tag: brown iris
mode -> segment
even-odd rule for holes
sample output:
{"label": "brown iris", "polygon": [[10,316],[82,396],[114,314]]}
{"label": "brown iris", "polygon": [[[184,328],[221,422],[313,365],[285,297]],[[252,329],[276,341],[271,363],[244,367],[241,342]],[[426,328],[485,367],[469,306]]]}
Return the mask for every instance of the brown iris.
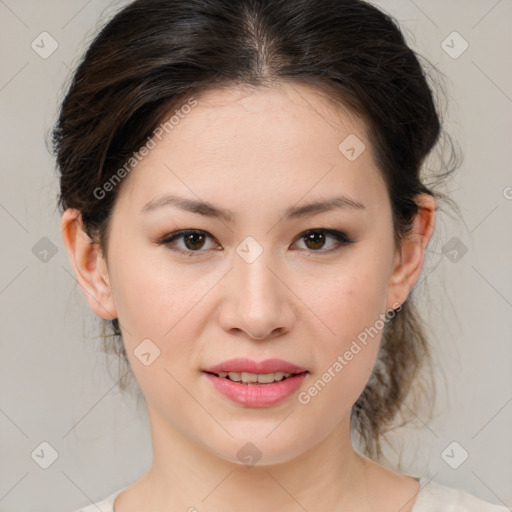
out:
{"label": "brown iris", "polygon": [[[325,234],[321,232],[311,232],[303,237],[304,240],[309,249],[317,250],[322,248],[325,242]],[[313,246],[308,245],[310,242]]]}
{"label": "brown iris", "polygon": [[205,235],[201,233],[191,233],[183,235],[184,242],[187,248],[191,250],[196,250],[201,248],[204,244],[205,239]]}

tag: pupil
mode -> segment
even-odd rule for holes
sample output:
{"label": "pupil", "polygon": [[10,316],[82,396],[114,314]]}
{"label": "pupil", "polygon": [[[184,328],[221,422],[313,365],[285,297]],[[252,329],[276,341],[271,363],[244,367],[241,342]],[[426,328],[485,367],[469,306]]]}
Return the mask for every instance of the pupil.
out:
{"label": "pupil", "polygon": [[[313,242],[313,247],[309,248],[316,249],[320,249],[323,245],[325,241],[325,236],[323,233],[319,232],[314,232],[307,235],[306,236],[306,245],[309,245],[307,244]],[[316,237],[320,237],[320,241],[314,241]]]}
{"label": "pupil", "polygon": [[[202,247],[202,242],[204,242],[204,237],[202,234],[198,233],[190,233],[185,237],[187,247],[190,249],[198,249]],[[200,241],[199,242],[195,241],[193,237],[199,237]],[[190,247],[190,243],[189,243],[192,239],[192,247]],[[199,246],[194,246],[194,244],[197,244],[198,242]]]}

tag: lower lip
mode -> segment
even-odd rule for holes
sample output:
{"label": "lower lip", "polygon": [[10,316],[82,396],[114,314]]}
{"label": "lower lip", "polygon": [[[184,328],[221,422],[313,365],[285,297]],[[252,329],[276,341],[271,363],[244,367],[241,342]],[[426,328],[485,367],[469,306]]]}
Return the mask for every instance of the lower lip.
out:
{"label": "lower lip", "polygon": [[297,390],[302,384],[306,377],[307,371],[277,382],[266,384],[251,383],[247,384],[234,382],[226,378],[222,378],[212,374],[203,372],[213,385],[215,389],[234,402],[247,407],[266,407],[275,405],[287,398]]}

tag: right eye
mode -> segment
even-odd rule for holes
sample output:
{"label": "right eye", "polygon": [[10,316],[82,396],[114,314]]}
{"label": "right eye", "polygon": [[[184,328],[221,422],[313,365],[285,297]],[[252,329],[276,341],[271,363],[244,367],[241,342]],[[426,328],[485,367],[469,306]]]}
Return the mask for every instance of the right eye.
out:
{"label": "right eye", "polygon": [[[181,230],[167,235],[158,242],[160,245],[164,245],[174,251],[190,255],[200,252],[206,252],[206,250],[202,250],[204,243],[207,238],[213,239],[213,237],[207,232],[200,230]],[[180,240],[182,239],[185,246],[181,248],[177,248],[176,240]]]}

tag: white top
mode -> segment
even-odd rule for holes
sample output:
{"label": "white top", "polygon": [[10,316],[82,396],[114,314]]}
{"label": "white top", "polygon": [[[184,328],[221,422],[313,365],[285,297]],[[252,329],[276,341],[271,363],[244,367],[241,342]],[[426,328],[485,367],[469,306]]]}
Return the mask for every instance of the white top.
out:
{"label": "white top", "polygon": [[[425,477],[413,477],[420,482],[420,490],[417,496],[412,512],[512,512],[508,507],[488,503],[465,491],[445,486],[431,481]],[[118,495],[128,487],[123,487],[100,502],[91,505],[74,512],[114,512],[114,502]]]}

